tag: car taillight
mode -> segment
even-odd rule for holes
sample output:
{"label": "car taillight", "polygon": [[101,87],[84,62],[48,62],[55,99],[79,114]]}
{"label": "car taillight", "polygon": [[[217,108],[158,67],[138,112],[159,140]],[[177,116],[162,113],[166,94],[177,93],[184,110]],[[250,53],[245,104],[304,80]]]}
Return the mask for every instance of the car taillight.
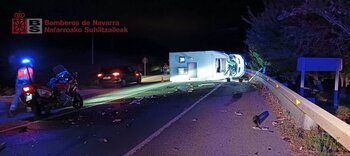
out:
{"label": "car taillight", "polygon": [[27,93],[27,92],[31,92],[32,91],[32,87],[30,86],[25,86],[24,88],[23,86],[23,91]]}
{"label": "car taillight", "polygon": [[96,77],[102,77],[104,75],[100,73],[96,75],[98,76]]}
{"label": "car taillight", "polygon": [[114,76],[118,76],[121,75],[117,72],[114,72],[113,74]]}

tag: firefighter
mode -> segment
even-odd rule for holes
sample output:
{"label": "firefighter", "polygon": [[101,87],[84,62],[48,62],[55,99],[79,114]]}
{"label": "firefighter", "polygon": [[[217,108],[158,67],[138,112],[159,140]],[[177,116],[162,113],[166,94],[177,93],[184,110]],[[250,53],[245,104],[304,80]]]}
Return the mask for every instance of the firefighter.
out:
{"label": "firefighter", "polygon": [[14,117],[15,115],[15,113],[19,103],[20,103],[20,96],[22,92],[22,88],[26,85],[30,83],[33,79],[33,73],[34,75],[33,68],[33,64],[31,60],[29,59],[23,59],[21,62],[21,66],[17,71],[16,84],[15,88],[16,92],[10,107],[8,114],[9,117]]}
{"label": "firefighter", "polygon": [[226,76],[228,72],[230,77],[231,76],[235,74],[236,74],[236,68],[237,64],[234,57],[233,56],[229,56],[229,60],[227,61],[228,63],[228,67],[229,65],[227,72],[226,70],[225,74]]}
{"label": "firefighter", "polygon": [[167,74],[169,67],[166,62],[165,64],[164,62],[163,67],[163,74],[166,75],[167,75]]}

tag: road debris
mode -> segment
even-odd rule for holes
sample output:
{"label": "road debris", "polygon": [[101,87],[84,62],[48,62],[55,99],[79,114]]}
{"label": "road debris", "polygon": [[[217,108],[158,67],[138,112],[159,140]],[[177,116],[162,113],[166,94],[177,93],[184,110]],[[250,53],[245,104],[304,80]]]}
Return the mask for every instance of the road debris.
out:
{"label": "road debris", "polygon": [[191,120],[193,121],[191,122],[194,122],[199,121],[197,120],[199,119],[195,118]]}
{"label": "road debris", "polygon": [[102,112],[101,114],[103,117],[106,113],[107,112]]}
{"label": "road debris", "polygon": [[161,97],[156,95],[152,95],[150,96],[140,97],[136,97],[135,100],[132,101],[128,104],[142,104],[150,102],[150,103],[154,103],[154,100],[159,98]]}
{"label": "road debris", "polygon": [[129,103],[130,104],[138,104],[138,105],[142,103],[140,102],[144,99],[142,98],[138,98],[140,99],[136,99]]}
{"label": "road debris", "polygon": [[192,84],[188,83],[187,86],[187,92],[189,93],[193,92],[194,88],[193,88]]}
{"label": "road debris", "polygon": [[253,126],[252,128],[256,130],[260,130],[265,131],[274,132],[269,130],[271,128],[267,127]]}
{"label": "road debris", "polygon": [[105,138],[100,138],[99,141],[103,143],[107,143],[109,141]]}
{"label": "road debris", "polygon": [[113,123],[123,121],[120,119],[116,119],[112,121]]}
{"label": "road debris", "polygon": [[198,87],[207,86],[212,86],[216,84],[212,83],[206,83],[204,84],[199,84]]}
{"label": "road debris", "polygon": [[277,117],[277,120],[281,121],[287,119],[282,117]]}
{"label": "road debris", "polygon": [[238,116],[242,116],[243,115],[240,111],[236,111],[235,114]]}
{"label": "road debris", "polygon": [[82,142],[85,144],[87,144],[87,141]]}
{"label": "road debris", "polygon": [[180,91],[185,92],[187,92],[187,86],[181,85],[182,86],[177,86],[176,88],[176,92]]}
{"label": "road debris", "polygon": [[268,150],[272,150],[272,149],[269,145]]}
{"label": "road debris", "polygon": [[278,124],[278,122],[277,121],[273,121],[272,124],[273,126],[277,126]]}
{"label": "road debris", "polygon": [[269,115],[269,112],[267,111],[265,111],[260,114],[253,117],[253,121],[256,125],[258,128],[259,126],[262,122],[266,120]]}
{"label": "road debris", "polygon": [[264,127],[256,126],[251,127],[256,130],[260,130],[267,131],[269,130],[269,127]]}

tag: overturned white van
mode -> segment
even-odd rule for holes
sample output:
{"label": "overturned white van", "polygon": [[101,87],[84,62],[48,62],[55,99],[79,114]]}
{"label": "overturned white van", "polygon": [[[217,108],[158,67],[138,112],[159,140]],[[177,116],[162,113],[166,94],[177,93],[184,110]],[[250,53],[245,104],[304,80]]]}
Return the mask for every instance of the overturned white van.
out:
{"label": "overturned white van", "polygon": [[231,77],[238,77],[243,76],[244,72],[244,60],[242,56],[236,54],[232,54],[228,55],[222,52],[218,51],[196,51],[192,52],[169,52],[169,59],[170,81],[173,82],[200,81],[227,79],[229,74],[225,74],[228,69],[228,59],[233,56],[236,60],[237,64],[236,73]]}

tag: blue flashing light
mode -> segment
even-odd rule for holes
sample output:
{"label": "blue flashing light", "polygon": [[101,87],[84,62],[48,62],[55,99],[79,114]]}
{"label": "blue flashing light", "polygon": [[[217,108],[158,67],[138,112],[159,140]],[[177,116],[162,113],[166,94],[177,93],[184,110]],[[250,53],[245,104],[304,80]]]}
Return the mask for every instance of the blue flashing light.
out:
{"label": "blue flashing light", "polygon": [[26,64],[31,62],[30,59],[26,58],[21,61],[23,63],[21,64]]}

